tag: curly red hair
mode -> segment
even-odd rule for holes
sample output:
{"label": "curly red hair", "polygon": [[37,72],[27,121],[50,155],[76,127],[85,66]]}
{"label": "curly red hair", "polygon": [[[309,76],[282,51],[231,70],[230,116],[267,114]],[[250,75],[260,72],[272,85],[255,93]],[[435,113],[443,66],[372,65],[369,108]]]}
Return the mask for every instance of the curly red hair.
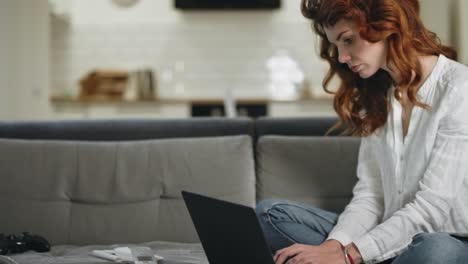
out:
{"label": "curly red hair", "polygon": [[[419,14],[420,7],[418,0],[302,0],[301,9],[304,16],[312,20],[314,30],[321,37],[320,50],[320,56],[330,64],[330,68],[323,81],[323,87],[326,92],[334,95],[334,108],[341,120],[334,128],[345,127],[345,133],[360,136],[368,136],[387,122],[389,101],[388,94],[390,87],[395,86],[395,98],[401,99],[400,93],[407,93],[408,98],[414,105],[425,108],[430,107],[422,103],[416,98],[417,86],[422,80],[422,69],[417,56],[424,55],[443,55],[456,61],[457,53],[452,48],[442,45],[436,34],[426,29],[421,20]],[[329,42],[324,31],[324,27],[332,27],[342,19],[354,21],[359,27],[360,35],[364,40],[374,43],[385,39],[388,44],[387,64],[393,65],[396,72],[402,78],[396,83],[387,72],[381,69],[369,78],[363,79],[351,71],[345,64],[339,63],[337,48]],[[328,88],[331,79],[336,75],[341,79],[341,83],[336,91],[332,91]]]}

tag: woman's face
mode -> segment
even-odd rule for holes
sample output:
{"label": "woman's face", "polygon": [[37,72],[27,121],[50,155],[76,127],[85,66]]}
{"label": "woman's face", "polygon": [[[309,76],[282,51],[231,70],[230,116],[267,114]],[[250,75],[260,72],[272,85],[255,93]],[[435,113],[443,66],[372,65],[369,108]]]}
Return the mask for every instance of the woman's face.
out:
{"label": "woman's face", "polygon": [[347,64],[350,70],[358,74],[362,78],[369,78],[381,68],[387,70],[386,60],[387,52],[387,46],[386,41],[381,41],[374,43],[369,42],[361,38],[359,34],[359,29],[356,23],[348,20],[340,20],[332,27],[325,27],[324,29],[328,39],[331,44],[337,47],[340,64],[341,63]]}

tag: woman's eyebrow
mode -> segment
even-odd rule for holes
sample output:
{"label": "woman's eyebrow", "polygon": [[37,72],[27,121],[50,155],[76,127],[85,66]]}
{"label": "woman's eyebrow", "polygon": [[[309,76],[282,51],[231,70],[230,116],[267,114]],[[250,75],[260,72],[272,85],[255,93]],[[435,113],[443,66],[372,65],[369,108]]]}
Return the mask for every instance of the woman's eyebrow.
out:
{"label": "woman's eyebrow", "polygon": [[[339,41],[342,35],[345,33],[349,32],[351,30],[347,29],[349,30],[345,30],[340,33],[339,34],[336,39],[336,41]],[[330,43],[334,43],[333,42],[329,40]]]}
{"label": "woman's eyebrow", "polygon": [[343,34],[348,32],[351,30],[346,30],[342,32],[341,32],[336,39],[336,41],[340,41],[339,40]]}

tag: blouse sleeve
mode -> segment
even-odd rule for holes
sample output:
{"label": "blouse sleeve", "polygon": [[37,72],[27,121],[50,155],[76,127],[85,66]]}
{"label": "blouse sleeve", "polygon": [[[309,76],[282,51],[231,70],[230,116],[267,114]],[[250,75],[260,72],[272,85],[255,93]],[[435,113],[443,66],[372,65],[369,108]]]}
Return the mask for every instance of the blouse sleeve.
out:
{"label": "blouse sleeve", "polygon": [[358,181],[353,190],[353,197],[350,203],[346,207],[344,211],[340,216],[336,225],[329,235],[327,239],[334,239],[345,245],[349,244],[355,239],[361,236],[377,225],[381,220],[383,212],[383,193],[378,164],[373,153],[371,145],[371,136],[362,138],[358,158],[357,173]]}

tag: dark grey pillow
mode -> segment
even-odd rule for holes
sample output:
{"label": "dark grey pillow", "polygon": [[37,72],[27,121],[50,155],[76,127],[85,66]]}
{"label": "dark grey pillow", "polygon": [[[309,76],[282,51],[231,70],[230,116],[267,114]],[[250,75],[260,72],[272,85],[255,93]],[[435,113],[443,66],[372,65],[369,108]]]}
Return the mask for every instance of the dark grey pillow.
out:
{"label": "dark grey pillow", "polygon": [[259,139],[257,150],[257,158],[258,166],[257,170],[258,184],[257,197],[258,201],[269,198],[278,198],[304,202],[323,209],[340,212],[349,201],[352,195],[352,188],[357,180],[356,169],[360,139],[352,137],[292,136],[264,136]]}

